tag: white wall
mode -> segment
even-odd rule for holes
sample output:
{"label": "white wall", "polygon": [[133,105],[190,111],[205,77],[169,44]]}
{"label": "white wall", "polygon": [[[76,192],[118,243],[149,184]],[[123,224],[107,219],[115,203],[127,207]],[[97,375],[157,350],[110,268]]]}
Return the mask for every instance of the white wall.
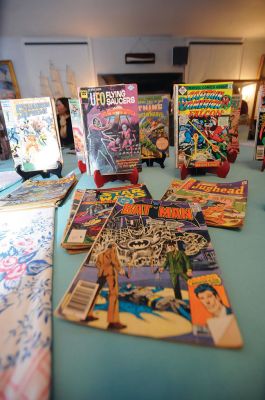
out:
{"label": "white wall", "polygon": [[[172,60],[173,46],[186,46],[188,43],[186,39],[163,36],[159,37],[154,36],[140,39],[136,37],[112,38],[96,38],[92,39],[92,46],[94,57],[95,72],[98,74],[109,73],[130,73],[183,72],[184,68],[180,66],[173,66]],[[30,77],[26,67],[25,52],[23,41],[20,37],[0,37],[0,59],[9,59],[13,61],[15,71],[20,88],[22,97],[26,97],[29,95]],[[265,40],[245,40],[243,47],[242,64],[241,66],[240,79],[255,79],[257,72],[261,55],[265,53]],[[139,65],[135,64],[126,65],[124,55],[129,52],[154,52],[156,55],[156,63]],[[63,40],[62,36],[59,40]]]}

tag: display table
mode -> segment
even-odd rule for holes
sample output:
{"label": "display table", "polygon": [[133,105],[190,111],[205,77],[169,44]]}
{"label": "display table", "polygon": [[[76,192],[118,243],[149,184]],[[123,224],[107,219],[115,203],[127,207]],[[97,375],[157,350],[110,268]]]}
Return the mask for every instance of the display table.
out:
{"label": "display table", "polygon": [[[104,400],[115,399],[153,399],[265,399],[265,393],[265,264],[264,260],[265,196],[265,174],[260,171],[260,163],[252,160],[253,149],[242,145],[240,154],[235,164],[231,165],[230,172],[225,180],[212,175],[201,176],[197,179],[212,181],[231,182],[245,179],[249,179],[249,194],[246,221],[241,231],[213,228],[209,230],[230,300],[241,330],[245,344],[242,350],[226,350],[126,336],[77,325],[55,318],[53,320],[53,369],[52,398],[57,400],[82,399]],[[72,201],[73,192],[56,213],[53,283],[53,307],[55,310],[86,254],[68,255],[60,244]],[[160,199],[173,178],[179,178],[179,171],[175,169],[174,149],[171,147],[171,158],[165,161],[165,169],[161,169],[159,165],[155,165],[151,168],[144,166],[138,181],[146,184],[154,199]],[[76,159],[74,155],[64,154],[65,161],[63,175],[76,168]],[[76,188],[95,188],[94,179],[83,173]],[[104,188],[123,185],[127,182],[109,182]]]}

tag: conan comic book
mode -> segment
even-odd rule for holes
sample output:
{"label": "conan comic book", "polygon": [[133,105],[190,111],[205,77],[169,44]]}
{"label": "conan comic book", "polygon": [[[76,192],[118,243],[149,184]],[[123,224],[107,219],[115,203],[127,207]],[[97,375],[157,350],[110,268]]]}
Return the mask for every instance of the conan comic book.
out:
{"label": "conan comic book", "polygon": [[227,150],[229,143],[229,137],[230,119],[232,99],[232,83],[203,83],[199,84],[182,84],[174,86],[174,103],[175,123],[176,145],[176,166],[180,168],[183,165],[190,168],[197,168],[218,167],[222,161],[227,160]]}
{"label": "conan comic book", "polygon": [[42,180],[27,180],[18,188],[6,196],[0,199],[0,207],[1,211],[7,211],[12,208],[27,208],[47,206],[55,206],[59,205],[64,199],[72,188],[77,182],[77,177],[73,173],[63,178],[54,180],[50,179]]}
{"label": "conan comic book", "polygon": [[241,95],[239,94],[233,94],[232,96],[231,109],[230,126],[229,133],[230,143],[228,148],[236,151],[239,152],[239,142],[238,129],[240,116],[241,102]]}
{"label": "conan comic book", "polygon": [[90,169],[92,175],[96,170],[100,171],[101,175],[127,173],[139,165],[140,155],[139,132],[138,107],[138,96],[136,84],[123,84],[118,85],[84,88],[79,88],[79,94],[86,138]]}
{"label": "conan comic book", "polygon": [[[243,343],[230,302],[216,286],[223,286],[223,281],[206,225],[199,206],[186,202],[164,202],[153,200],[140,200],[123,203],[118,198],[108,219],[59,305],[56,311],[56,315],[67,320],[95,328],[131,335],[141,336],[156,339],[221,347],[241,348]],[[200,281],[207,281],[208,285],[195,290],[205,295],[197,297],[209,314],[203,321],[196,321],[197,310],[194,305],[189,289]],[[215,325],[207,319],[217,318]],[[225,341],[218,337],[220,330]],[[230,309],[226,313],[223,309],[223,305]],[[215,331],[218,323],[220,328],[219,332]],[[203,297],[209,298],[213,294],[208,303]]]}
{"label": "conan comic book", "polygon": [[170,95],[155,94],[153,95],[139,95],[138,99],[139,121],[140,140],[141,148],[141,154],[142,158],[160,158],[164,155],[169,157],[169,107]]}
{"label": "conan comic book", "polygon": [[202,209],[206,223],[209,226],[228,228],[241,228],[245,219],[248,191],[248,182],[247,180],[230,183],[216,183],[197,180],[193,178],[189,178],[180,185],[179,180],[173,180],[162,198],[163,201],[169,201],[186,200],[198,203]]}
{"label": "conan comic book", "polygon": [[258,116],[256,124],[255,141],[255,160],[263,160],[265,155],[265,106],[264,106],[259,109]]}
{"label": "conan comic book", "polygon": [[12,156],[16,167],[20,164],[22,171],[32,171],[45,170],[57,168],[57,161],[62,162],[62,155],[56,128],[52,103],[50,98],[35,98],[21,99],[3,100],[1,101],[6,127],[11,149]]}
{"label": "conan comic book", "polygon": [[68,101],[69,105],[71,121],[72,125],[74,141],[76,155],[78,160],[82,161],[85,165],[86,163],[86,156],[85,152],[86,150],[85,135],[84,131],[82,118],[80,104],[78,99],[69,99]]}
{"label": "conan comic book", "polygon": [[[76,253],[80,250],[86,250],[90,247],[103,225],[118,197],[123,197],[125,201],[131,201],[131,199],[139,199],[152,198],[145,184],[137,184],[135,185],[131,185],[106,189],[98,189],[76,190],[73,201],[68,220],[61,245],[71,253]],[[81,238],[79,238],[78,234],[81,234]]]}

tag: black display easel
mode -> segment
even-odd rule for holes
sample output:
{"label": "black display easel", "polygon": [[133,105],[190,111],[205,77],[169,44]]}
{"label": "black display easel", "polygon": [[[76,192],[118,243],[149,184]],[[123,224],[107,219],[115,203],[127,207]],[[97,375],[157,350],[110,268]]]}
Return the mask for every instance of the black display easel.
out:
{"label": "black display easel", "polygon": [[62,169],[62,163],[58,161],[57,162],[57,168],[44,170],[32,171],[23,171],[21,167],[21,165],[19,165],[15,168],[17,173],[22,177],[24,181],[29,179],[33,177],[33,176],[40,175],[43,177],[41,178],[49,178],[51,174],[58,176],[58,178],[62,178],[62,173],[61,175]]}
{"label": "black display easel", "polygon": [[156,158],[146,158],[142,159],[142,163],[146,162],[147,167],[153,167],[153,163],[155,162],[159,164],[161,168],[165,168],[164,162],[166,158],[166,154],[163,154],[162,157]]}

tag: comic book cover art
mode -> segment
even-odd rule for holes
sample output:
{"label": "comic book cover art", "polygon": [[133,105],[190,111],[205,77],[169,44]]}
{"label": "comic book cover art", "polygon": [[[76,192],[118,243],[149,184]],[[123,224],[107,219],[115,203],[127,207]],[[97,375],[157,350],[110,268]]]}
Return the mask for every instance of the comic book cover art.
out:
{"label": "comic book cover art", "polygon": [[86,200],[86,195],[85,193],[79,204],[75,214],[69,227],[66,233],[65,238],[62,244],[62,247],[73,248],[89,248],[102,228],[111,211],[113,207],[113,203],[102,202],[96,201],[92,202]]}
{"label": "comic book cover art", "polygon": [[11,149],[12,156],[16,167],[20,164],[22,171],[34,171],[52,169],[56,168],[58,161],[62,162],[62,155],[57,133],[53,111],[53,107],[50,98],[35,98],[21,99],[3,100],[1,101],[6,127]]}
{"label": "comic book cover art", "polygon": [[206,223],[209,226],[228,228],[241,228],[245,220],[248,191],[248,182],[247,180],[230,183],[219,183],[200,181],[193,178],[189,178],[180,185],[178,180],[172,182],[162,198],[163,201],[167,201],[186,200],[198,203],[202,209]]}
{"label": "comic book cover art", "polygon": [[221,347],[239,347],[243,344],[243,340],[225,290],[221,276],[217,274],[211,274],[209,275],[203,275],[192,278],[188,280],[188,286],[190,305],[191,316],[193,328],[193,332],[195,336],[211,335],[215,345]]}
{"label": "comic book cover art", "polygon": [[[86,241],[85,239],[82,239],[82,244],[77,243],[78,238],[74,238],[76,243],[71,244],[69,240],[69,233],[74,223],[74,218],[80,212],[80,208],[84,208],[83,212],[86,214],[86,207],[90,208],[90,205],[102,203],[107,205],[102,208],[109,207],[109,212],[118,198],[122,201],[131,201],[131,199],[137,199],[152,198],[152,197],[145,184],[136,184],[134,185],[130,185],[105,189],[96,189],[76,190],[73,201],[68,220],[61,245],[69,251],[69,252],[74,253],[78,252],[78,248],[84,249],[91,246],[94,239]],[[99,231],[103,225],[102,222],[109,213],[103,210],[100,217],[93,220],[95,225],[97,225],[97,219],[99,219],[99,226],[97,226],[97,230]],[[74,229],[80,229],[84,234],[87,229],[85,225],[86,225],[85,217],[80,219]]]}
{"label": "comic book cover art", "polygon": [[147,95],[139,95],[138,98],[139,122],[141,153],[142,158],[160,158],[164,155],[169,156],[169,105],[170,97],[169,95],[155,94],[149,94]]}
{"label": "comic book cover art", "polygon": [[218,167],[222,161],[227,160],[227,150],[229,143],[229,137],[230,119],[232,99],[232,83],[212,83],[190,84],[182,84],[174,86],[174,101],[176,144],[176,166],[180,168],[183,165],[190,168],[197,168]]}
{"label": "comic book cover art", "polygon": [[75,150],[78,162],[79,160],[86,164],[86,156],[85,152],[86,150],[85,135],[84,131],[82,118],[80,104],[78,99],[73,98],[68,100],[69,104],[70,115],[72,124],[73,133],[75,149]]}
{"label": "comic book cover art", "polygon": [[55,206],[60,204],[74,185],[77,183],[77,179],[76,175],[72,173],[65,177],[60,179],[52,180],[27,180],[18,188],[6,196],[0,199],[0,205],[1,211],[5,211],[11,208],[16,207],[24,208],[31,207],[43,206],[47,205],[51,206]]}
{"label": "comic book cover art", "polygon": [[[213,346],[223,346],[223,343],[216,343],[209,329],[201,335],[193,327],[188,286],[189,280],[204,275],[220,274],[214,250],[200,208],[187,202],[164,202],[153,200],[140,200],[123,203],[118,198],[108,219],[93,245],[88,255],[56,310],[56,315],[74,322],[101,329],[132,335],[149,337],[155,339],[185,342]],[[240,347],[243,342],[237,343],[234,338],[225,343],[225,347]]]}
{"label": "comic book cover art", "polygon": [[239,153],[239,143],[238,128],[240,116],[241,102],[242,98],[240,94],[233,94],[232,97],[231,107],[230,126],[229,133],[230,143],[228,147],[230,149],[235,150]]}
{"label": "comic book cover art", "polygon": [[265,108],[264,106],[259,109],[258,116],[256,124],[255,141],[255,160],[263,160],[265,155]]}
{"label": "comic book cover art", "polygon": [[111,85],[99,87],[79,88],[79,94],[87,145],[87,151],[89,159],[90,173],[93,174],[97,169],[103,175],[123,173],[127,173],[131,172],[133,168],[139,166],[140,160],[139,126],[138,113],[138,96],[136,84],[123,84],[119,85]]}

